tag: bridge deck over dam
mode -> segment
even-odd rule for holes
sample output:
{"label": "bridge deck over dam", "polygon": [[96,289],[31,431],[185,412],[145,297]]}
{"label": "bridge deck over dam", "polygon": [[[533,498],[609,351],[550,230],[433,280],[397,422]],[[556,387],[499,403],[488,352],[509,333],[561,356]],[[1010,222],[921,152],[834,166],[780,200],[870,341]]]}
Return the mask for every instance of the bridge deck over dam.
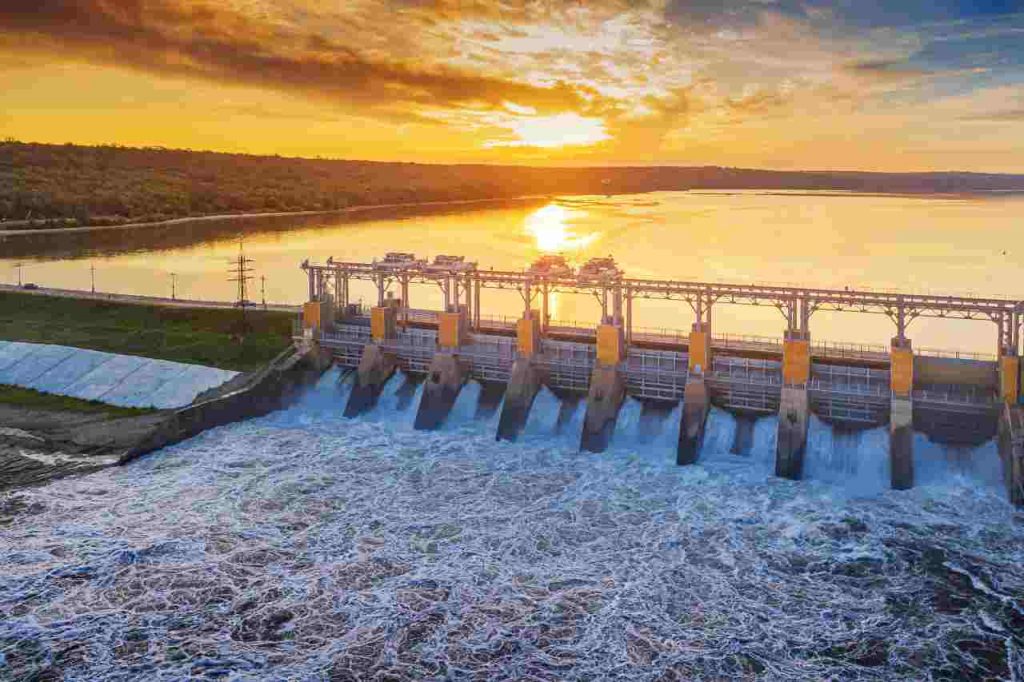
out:
{"label": "bridge deck over dam", "polygon": [[[540,386],[587,399],[580,449],[599,452],[605,448],[624,397],[682,406],[677,463],[692,464],[697,458],[710,405],[748,416],[777,414],[776,475],[800,479],[809,420],[812,414],[842,430],[889,426],[891,485],[904,489],[913,485],[913,431],[940,442],[978,444],[999,435],[1008,491],[1013,502],[1024,505],[1024,465],[1020,445],[1021,378],[1020,341],[1024,304],[1017,300],[768,286],[628,279],[610,259],[594,259],[575,272],[559,258],[546,257],[522,272],[482,270],[458,257],[440,256],[432,264],[407,254],[389,254],[382,262],[303,264],[310,291],[295,342],[320,344],[341,365],[356,370],[354,389],[344,411],[351,416],[373,407],[387,379],[398,370],[426,383],[415,420],[418,429],[440,426],[468,378],[505,388],[497,438],[514,439],[522,428]],[[918,317],[989,320],[995,325],[996,355],[915,350],[907,334],[908,325]],[[897,328],[890,347],[812,342],[808,323],[817,309],[888,315]],[[726,304],[774,306],[787,326],[779,339],[711,334],[712,310]],[[644,299],[677,300],[691,307],[695,320],[690,332],[634,328],[633,304]],[[596,296],[602,316],[594,326],[553,321],[548,314],[548,297],[555,292]],[[481,316],[482,289],[515,289],[524,301],[521,318]],[[443,294],[443,311],[410,307],[410,284],[438,286]],[[370,308],[349,304],[348,288],[350,279],[370,280],[377,288],[377,305]]]}

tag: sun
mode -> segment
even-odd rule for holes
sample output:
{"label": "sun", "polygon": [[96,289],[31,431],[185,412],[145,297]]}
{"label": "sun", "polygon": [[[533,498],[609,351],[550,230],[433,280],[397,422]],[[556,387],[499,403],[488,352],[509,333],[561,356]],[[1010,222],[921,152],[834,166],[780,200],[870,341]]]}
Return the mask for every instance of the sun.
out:
{"label": "sun", "polygon": [[517,117],[505,124],[518,139],[512,140],[491,140],[484,143],[484,147],[520,147],[553,148],[571,146],[589,146],[610,139],[602,119],[584,117],[574,113],[563,113],[550,116],[531,116]]}

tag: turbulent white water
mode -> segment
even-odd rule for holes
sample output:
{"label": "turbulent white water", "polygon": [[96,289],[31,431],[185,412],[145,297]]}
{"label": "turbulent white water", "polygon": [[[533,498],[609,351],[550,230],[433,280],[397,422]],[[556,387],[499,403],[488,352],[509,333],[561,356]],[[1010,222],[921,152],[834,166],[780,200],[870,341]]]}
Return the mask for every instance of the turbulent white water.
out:
{"label": "turbulent white water", "polygon": [[351,421],[341,417],[347,387],[332,371],[294,407],[263,418],[219,428],[130,465],[0,497],[0,679],[136,680],[141,679],[570,679],[1024,679],[1024,518],[1007,504],[999,486],[993,447],[964,451],[917,443],[918,487],[911,491],[887,490],[886,441],[876,433],[838,434],[816,422],[807,452],[807,482],[773,479],[774,419],[757,420],[748,453],[731,454],[738,421],[713,410],[698,466],[676,467],[679,410],[659,414],[629,401],[606,454],[577,453],[583,407],[569,408],[543,390],[518,443],[495,442],[496,416],[476,417],[480,387],[470,383],[443,429],[425,434],[411,429],[419,389],[393,378],[373,413]]}

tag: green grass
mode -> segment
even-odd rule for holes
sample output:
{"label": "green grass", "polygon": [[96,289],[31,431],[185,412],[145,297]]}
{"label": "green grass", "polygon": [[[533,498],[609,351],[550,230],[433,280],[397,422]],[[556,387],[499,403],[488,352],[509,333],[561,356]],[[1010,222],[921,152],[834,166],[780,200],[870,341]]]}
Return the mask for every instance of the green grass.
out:
{"label": "green grass", "polygon": [[87,413],[101,413],[111,416],[135,416],[155,412],[153,408],[131,408],[114,406],[95,401],[90,401],[69,397],[43,393],[30,389],[0,384],[0,404],[9,404],[24,408],[54,411],[69,411]]}
{"label": "green grass", "polygon": [[122,354],[150,357],[238,371],[250,371],[260,368],[282,351],[291,341],[293,315],[286,313],[250,310],[247,314],[250,330],[239,339],[239,312],[234,310],[188,309],[81,300],[6,292],[0,294],[0,340],[58,344]]}

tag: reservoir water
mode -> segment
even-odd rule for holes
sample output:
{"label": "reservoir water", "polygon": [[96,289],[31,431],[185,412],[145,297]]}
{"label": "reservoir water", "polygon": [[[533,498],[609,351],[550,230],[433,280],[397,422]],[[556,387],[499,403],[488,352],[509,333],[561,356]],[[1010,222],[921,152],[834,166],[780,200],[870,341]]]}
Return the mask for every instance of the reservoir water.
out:
{"label": "reservoir water", "polygon": [[676,467],[672,456],[679,414],[649,414],[636,402],[626,404],[607,453],[578,454],[580,410],[543,391],[521,441],[496,443],[494,414],[479,411],[480,386],[468,385],[444,429],[426,433],[411,430],[415,401],[401,401],[403,376],[393,378],[375,412],[351,421],[340,415],[349,384],[333,369],[293,407],[262,418],[220,428],[131,464],[0,497],[0,677],[15,679],[127,680],[150,679],[310,680],[415,679],[578,680],[751,679],[1020,679],[1024,668],[1024,519],[1007,504],[998,483],[998,461],[992,446],[960,451],[923,443],[918,449],[921,484],[912,491],[888,491],[884,439],[869,431],[836,437],[813,425],[806,482],[773,479],[774,417],[758,420],[746,451],[732,453],[736,419],[714,411],[698,466]]}
{"label": "reservoir water", "polygon": [[[96,286],[99,291],[170,296],[173,276],[178,297],[233,301],[236,287],[228,278],[229,261],[239,253],[238,231],[246,230],[245,253],[255,261],[249,299],[260,301],[263,284],[268,302],[299,303],[305,294],[304,277],[297,267],[302,260],[350,259],[368,261],[389,251],[411,251],[422,257],[454,252],[494,269],[523,268],[541,253],[561,253],[577,264],[591,257],[613,254],[629,276],[892,289],[903,291],[1024,297],[1019,284],[1024,273],[1024,196],[887,196],[815,192],[691,191],[605,197],[572,197],[414,212],[385,210],[342,216],[310,216],[180,224],[158,229],[110,230],[61,236],[8,237],[0,241],[0,279],[17,282],[19,262],[23,280],[46,286],[89,289],[94,266]],[[994,353],[995,335],[992,323],[917,319],[909,330],[916,346]],[[817,340],[887,344],[894,331],[886,318],[819,312],[812,321],[812,332]],[[715,334],[780,335],[784,324],[775,309],[722,307],[715,318]],[[688,330],[693,316],[685,304],[644,302],[635,308],[636,326]],[[589,325],[597,321],[597,303],[584,296],[555,295],[552,304],[552,318]],[[485,315],[518,315],[522,305],[515,293],[486,291],[482,302]],[[438,307],[439,292],[421,287],[413,290],[413,306]],[[353,299],[375,300],[370,284],[353,284]]]}

